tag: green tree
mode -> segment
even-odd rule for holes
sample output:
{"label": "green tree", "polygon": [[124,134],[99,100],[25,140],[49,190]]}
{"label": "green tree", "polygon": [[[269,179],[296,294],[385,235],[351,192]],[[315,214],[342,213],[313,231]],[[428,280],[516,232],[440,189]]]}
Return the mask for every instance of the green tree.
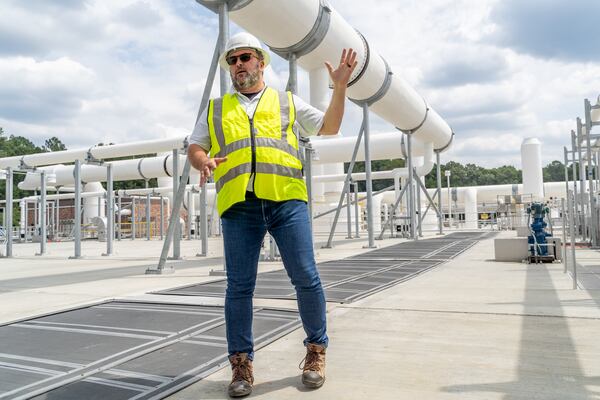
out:
{"label": "green tree", "polygon": [[61,140],[56,137],[50,137],[52,138],[46,140],[43,149],[46,152],[50,152],[66,150],[66,146],[63,144]]}

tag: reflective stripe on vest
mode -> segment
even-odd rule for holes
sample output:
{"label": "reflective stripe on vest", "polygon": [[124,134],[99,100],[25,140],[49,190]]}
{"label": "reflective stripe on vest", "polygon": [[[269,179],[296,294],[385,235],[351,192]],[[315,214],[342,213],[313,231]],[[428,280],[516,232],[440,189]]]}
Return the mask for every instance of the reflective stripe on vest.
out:
{"label": "reflective stripe on vest", "polygon": [[[289,92],[279,92],[267,87],[259,100],[252,122],[239,102],[235,93],[210,101],[208,115],[208,123],[212,146],[211,157],[227,157],[227,161],[219,165],[214,172],[215,186],[218,194],[217,199],[219,215],[232,205],[245,199],[245,194],[251,173],[255,173],[255,194],[260,198],[277,201],[296,199],[307,201],[306,187],[302,175],[302,167],[298,136],[293,130],[295,119],[295,109]],[[251,170],[254,163],[255,171]]]}

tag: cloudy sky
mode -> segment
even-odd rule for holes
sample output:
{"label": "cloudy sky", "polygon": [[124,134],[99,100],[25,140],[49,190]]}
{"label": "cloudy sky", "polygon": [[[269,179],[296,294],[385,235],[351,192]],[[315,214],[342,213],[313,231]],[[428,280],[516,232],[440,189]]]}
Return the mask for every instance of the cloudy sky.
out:
{"label": "cloudy sky", "polygon": [[[359,0],[328,0],[354,27],[358,29],[388,62],[395,74],[400,74],[446,119],[456,133],[455,144],[443,157],[443,161],[473,162],[485,166],[514,165],[520,168],[520,144],[524,137],[538,137],[543,143],[544,162],[562,158],[562,146],[569,142],[569,131],[575,127],[575,117],[583,115],[583,98],[595,101],[600,91],[600,43],[597,32],[600,21],[600,0],[378,0],[376,4]],[[191,0],[1,0],[0,5],[0,124],[8,134],[27,136],[40,146],[46,138],[57,136],[70,148],[87,147],[99,142],[116,143],[189,134],[194,123],[216,38],[218,23],[216,15]],[[266,78],[272,86],[283,88],[287,79],[287,63],[275,56]],[[343,129],[344,135],[356,135],[361,111],[349,103]],[[373,131],[391,131],[393,127],[381,119],[373,118]],[[308,84],[305,73],[300,73],[300,95],[308,98]],[[232,25],[232,34],[240,29]]]}

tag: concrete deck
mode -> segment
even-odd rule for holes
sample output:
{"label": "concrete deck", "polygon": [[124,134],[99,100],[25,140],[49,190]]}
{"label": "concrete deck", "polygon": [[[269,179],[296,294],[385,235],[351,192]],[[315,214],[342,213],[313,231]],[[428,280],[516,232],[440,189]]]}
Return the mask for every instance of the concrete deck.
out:
{"label": "concrete deck", "polygon": [[[319,390],[307,391],[301,386],[298,364],[304,355],[302,330],[298,330],[258,351],[255,358],[255,388],[251,398],[266,399],[600,399],[600,342],[596,339],[600,328],[600,290],[586,289],[573,290],[571,276],[563,273],[563,264],[532,265],[493,261],[493,238],[481,242],[455,259],[413,279],[349,305],[328,304],[329,340],[326,384]],[[16,245],[14,259],[0,259],[0,303],[0,321],[6,322],[110,298],[149,298],[146,292],[210,279],[208,270],[222,265],[220,239],[213,239],[207,259],[190,256],[178,263],[175,275],[143,276],[146,266],[155,264],[161,243],[143,241],[115,243],[116,256],[101,257],[102,244],[85,243],[84,254],[98,253],[97,257],[88,256],[81,260],[65,260],[72,250],[72,243],[50,243],[48,256],[34,257],[35,245]],[[225,399],[231,372],[225,369],[173,395],[168,399]],[[318,261],[341,258],[364,251],[365,238],[360,241],[342,241],[333,249],[317,249]],[[600,251],[578,249],[578,262],[600,265]],[[282,307],[295,307],[294,302],[285,300],[259,300],[258,304]],[[199,242],[182,241],[182,255],[194,255]],[[213,304],[222,300],[177,296],[178,300]],[[261,270],[280,268],[280,263],[261,263]],[[398,238],[375,242],[379,247],[398,243]],[[512,237],[514,232],[502,232],[501,236]]]}

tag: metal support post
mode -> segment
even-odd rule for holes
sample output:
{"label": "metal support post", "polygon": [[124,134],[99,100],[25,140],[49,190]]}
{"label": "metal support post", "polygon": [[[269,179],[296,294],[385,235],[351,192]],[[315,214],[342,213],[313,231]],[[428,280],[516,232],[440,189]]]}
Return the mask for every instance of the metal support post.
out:
{"label": "metal support post", "polygon": [[[60,200],[58,197],[55,202],[55,211],[56,209],[55,218],[55,230],[54,235],[55,239],[58,239],[60,230]],[[56,193],[56,194],[60,194],[57,188]]]}
{"label": "metal support post", "polygon": [[[593,175],[591,147],[590,132],[586,130],[585,140],[586,148],[587,167],[584,166],[583,171],[587,173],[588,189],[588,196],[586,196],[586,200],[588,203],[588,208],[590,212],[590,238],[592,247],[598,247],[597,234],[597,222],[595,208],[593,205],[594,201],[593,196]],[[581,136],[583,133],[583,125],[580,118],[576,118],[578,134]]]}
{"label": "metal support post", "polygon": [[346,239],[352,239],[352,228],[351,207],[351,182],[346,188],[346,198],[347,220],[347,235]]}
{"label": "metal support post", "polygon": [[81,258],[81,189],[81,161],[77,159],[74,165],[74,184],[75,188],[74,201],[74,256],[69,258],[76,259]]}
{"label": "metal support post", "polygon": [[567,262],[566,257],[567,259],[566,248],[566,223],[567,219],[566,218],[565,199],[561,197],[561,205],[562,227],[562,260],[564,268],[563,272],[566,273],[567,271]]}
{"label": "metal support post", "polygon": [[192,239],[192,223],[193,217],[192,198],[192,194],[191,190],[188,190],[187,193],[187,241]]}
{"label": "metal support post", "polygon": [[207,256],[208,236],[207,200],[207,196],[206,185],[203,185],[200,190],[200,222],[201,244],[201,249],[197,256]]}
{"label": "metal support post", "polygon": [[[577,147],[576,143],[575,132],[571,129],[571,150],[572,160],[571,158],[573,173],[573,189],[574,199],[577,199],[578,195],[577,180],[577,169],[578,165],[575,161],[575,155]],[[575,225],[576,232],[578,235],[580,231],[579,224],[580,221],[578,215],[579,215],[578,206],[576,200],[573,205],[574,209],[574,213],[576,217],[576,221],[574,221]]]}
{"label": "metal support post", "polygon": [[413,171],[413,177],[416,183],[415,187],[416,193],[416,199],[415,210],[416,220],[418,223],[418,237],[423,237],[422,230],[421,198],[421,183],[420,178],[417,174],[415,168]]}
{"label": "metal support post", "polygon": [[160,225],[159,223],[160,229],[160,237],[161,241],[163,240],[164,220],[164,199],[162,195],[160,197]]}
{"label": "metal support post", "polygon": [[367,206],[367,215],[368,237],[368,244],[367,248],[375,248],[374,240],[373,223],[374,218],[373,211],[373,200],[371,172],[370,138],[369,107],[367,103],[362,104],[363,114],[364,147],[365,161],[366,184]]}
{"label": "metal support post", "polygon": [[6,246],[5,257],[13,257],[13,235],[12,235],[13,217],[13,171],[11,167],[6,168],[5,195],[5,218],[4,225],[5,223]]}
{"label": "metal support post", "polygon": [[106,253],[102,254],[105,256],[109,256],[113,254],[113,243],[115,235],[114,231],[115,223],[114,196],[113,173],[113,167],[111,163],[107,163],[106,166],[107,179],[106,184],[106,210],[107,230],[106,234],[107,238],[107,242]]}
{"label": "metal support post", "polygon": [[413,166],[412,161],[412,137],[410,132],[406,133],[408,174],[407,184],[408,188],[408,200],[409,226],[410,238],[414,240],[418,240],[415,230],[416,217],[415,206],[415,201],[414,174]]}
{"label": "metal support post", "polygon": [[358,194],[358,184],[357,182],[353,184],[354,188],[354,197],[355,219],[355,236],[356,238],[360,238],[360,217],[359,213]]}
{"label": "metal support post", "polygon": [[312,185],[312,157],[313,151],[311,143],[307,140],[304,145],[305,147],[305,154],[304,169],[305,179],[307,190],[308,204],[309,220],[312,227],[313,213]]}
{"label": "metal support post", "polygon": [[[226,43],[229,37],[229,18],[228,11],[229,13],[228,5],[228,1],[222,1],[219,5],[219,40],[217,41],[218,51],[219,55],[224,53],[225,49]],[[230,83],[230,79],[229,72],[224,70],[225,69],[220,69],[220,89],[221,95],[224,95],[228,90]],[[210,87],[212,87],[212,80],[206,82],[210,82]]]}
{"label": "metal support post", "polygon": [[120,193],[118,196],[118,212],[117,217],[118,229],[118,233],[117,237],[120,242],[122,238],[122,223],[121,219],[122,211],[122,196]]}
{"label": "metal support post", "polygon": [[[173,243],[173,254],[171,258],[176,260],[180,259],[180,249],[181,231],[181,227],[179,213],[180,207],[175,208],[175,200],[172,209],[172,215],[176,215],[175,224],[175,229],[174,233],[172,237]],[[172,156],[172,162],[173,192],[174,194],[178,192],[179,178],[179,149],[173,149]],[[182,180],[181,182],[185,191],[185,181]],[[182,202],[183,204],[183,197]]]}
{"label": "metal support post", "polygon": [[24,227],[25,225],[24,238],[26,244],[28,240],[28,234],[29,228],[28,230],[29,219],[28,212],[29,214],[28,205],[28,201],[26,200],[24,200]]}
{"label": "metal support post", "polygon": [[571,255],[573,266],[572,272],[573,282],[573,289],[577,289],[577,266],[575,250],[575,239],[574,226],[573,222],[574,220],[574,216],[573,207],[574,203],[572,199],[572,193],[570,190],[567,194],[568,198],[568,205],[570,223],[569,225],[571,241],[570,248],[571,246]]}
{"label": "metal support post", "polygon": [[148,241],[151,240],[151,222],[150,224],[151,218],[151,193],[147,193],[146,200],[146,237]]}
{"label": "metal support post", "polygon": [[131,198],[131,240],[135,240],[136,234],[137,234],[136,223],[137,216],[136,209],[136,197],[132,195]]}
{"label": "metal support post", "polygon": [[443,235],[443,216],[442,212],[441,179],[441,173],[440,156],[440,152],[436,150],[436,169],[437,191],[436,193],[438,197],[438,234]]}
{"label": "metal support post", "polygon": [[47,208],[46,201],[47,189],[46,174],[43,170],[40,173],[41,182],[40,183],[40,195],[39,199],[40,219],[40,252],[35,254],[40,256],[46,253],[47,227]]}
{"label": "metal support post", "polygon": [[588,239],[587,222],[587,203],[585,193],[585,167],[583,164],[583,155],[581,151],[581,147],[582,139],[581,134],[578,133],[576,143],[577,141],[577,161],[579,164],[579,198],[575,199],[575,201],[580,203],[581,211],[581,223],[583,241]]}
{"label": "metal support post", "polygon": [[297,94],[297,57],[295,53],[290,53],[288,57],[289,75],[286,90],[290,91],[294,94]]}

